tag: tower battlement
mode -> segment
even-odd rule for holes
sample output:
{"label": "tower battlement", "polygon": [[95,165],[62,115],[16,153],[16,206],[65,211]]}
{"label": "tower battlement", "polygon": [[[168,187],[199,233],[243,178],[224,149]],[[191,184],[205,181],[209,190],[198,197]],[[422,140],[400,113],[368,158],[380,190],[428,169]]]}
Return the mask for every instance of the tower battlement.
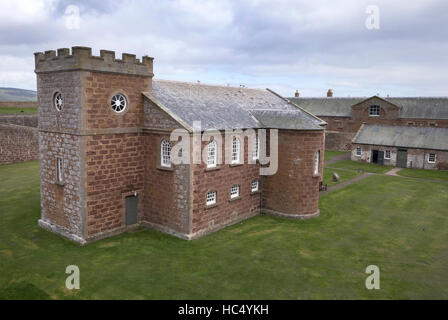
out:
{"label": "tower battlement", "polygon": [[92,56],[92,48],[76,46],[71,48],[71,55],[69,48],[61,48],[56,50],[50,50],[43,52],[38,52],[34,53],[35,59],[35,73],[44,73],[62,71],[82,70],[115,73],[153,77],[153,58],[145,55],[140,61],[134,54],[122,53],[122,59],[115,59],[115,51],[104,50],[100,50],[100,56]]}

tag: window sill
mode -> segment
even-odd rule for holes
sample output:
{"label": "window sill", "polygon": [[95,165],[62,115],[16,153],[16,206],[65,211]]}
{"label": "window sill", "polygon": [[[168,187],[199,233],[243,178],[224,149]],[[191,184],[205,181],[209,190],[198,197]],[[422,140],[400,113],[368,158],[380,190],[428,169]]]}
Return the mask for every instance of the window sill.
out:
{"label": "window sill", "polygon": [[156,169],[162,171],[173,171],[175,170],[171,167],[169,167],[157,166]]}
{"label": "window sill", "polygon": [[218,203],[213,204],[207,205],[206,205],[204,209],[204,210],[208,210],[214,208],[218,206]]}
{"label": "window sill", "polygon": [[241,163],[233,163],[228,165],[230,166],[228,167],[236,167],[244,165]]}
{"label": "window sill", "polygon": [[320,178],[320,174],[313,174],[312,178]]}
{"label": "window sill", "polygon": [[237,196],[239,197],[230,198],[229,201],[230,202],[236,201],[237,200],[241,200],[242,199],[241,196]]}
{"label": "window sill", "polygon": [[220,170],[221,168],[220,166],[216,166],[214,167],[207,167],[205,170],[206,172]]}
{"label": "window sill", "polygon": [[63,187],[61,186],[65,186],[65,183],[63,182],[55,181],[54,184]]}
{"label": "window sill", "polygon": [[255,195],[260,194],[260,191],[258,190],[256,191],[251,191],[250,195]]}
{"label": "window sill", "polygon": [[368,115],[371,117],[379,117],[381,115]]}

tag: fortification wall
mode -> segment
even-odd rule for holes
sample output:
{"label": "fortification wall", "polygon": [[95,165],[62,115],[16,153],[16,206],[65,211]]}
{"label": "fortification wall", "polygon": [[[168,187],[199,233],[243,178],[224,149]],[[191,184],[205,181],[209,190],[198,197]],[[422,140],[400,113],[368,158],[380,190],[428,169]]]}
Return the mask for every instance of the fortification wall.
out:
{"label": "fortification wall", "polygon": [[38,102],[36,101],[0,101],[0,107],[7,107],[26,108],[31,108],[38,107]]}
{"label": "fortification wall", "polygon": [[13,124],[21,126],[33,127],[37,127],[38,125],[38,116],[36,115],[22,115],[16,114],[18,115],[0,115],[0,124]]}
{"label": "fortification wall", "polygon": [[39,159],[38,131],[37,128],[7,124],[0,124],[0,164],[21,162]]}

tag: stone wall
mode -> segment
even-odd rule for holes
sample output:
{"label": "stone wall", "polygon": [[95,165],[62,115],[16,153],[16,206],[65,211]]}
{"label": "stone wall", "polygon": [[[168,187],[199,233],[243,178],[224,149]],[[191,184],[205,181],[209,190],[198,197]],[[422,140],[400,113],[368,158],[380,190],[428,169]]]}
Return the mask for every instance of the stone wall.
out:
{"label": "stone wall", "polygon": [[[443,170],[448,170],[448,152],[446,151],[423,149],[399,148],[407,150],[407,167],[409,168]],[[371,162],[371,158],[372,150],[385,151],[390,149],[390,159],[384,159],[383,165],[387,165],[396,166],[398,148],[385,146],[373,145],[368,145],[354,144],[351,154],[351,158],[353,161],[366,162]],[[429,154],[436,154],[436,162],[432,163],[428,162]],[[356,149],[359,145],[361,148],[361,154],[359,157],[356,153]]]}
{"label": "stone wall", "polygon": [[36,115],[0,115],[0,124],[13,124],[22,126],[33,127],[38,127],[38,116]]}
{"label": "stone wall", "polygon": [[325,136],[325,149],[328,150],[333,150],[348,151],[352,150],[352,141],[356,133],[350,132],[344,132],[326,131]]}
{"label": "stone wall", "polygon": [[[46,228],[57,232],[79,242],[83,242],[84,218],[83,203],[82,168],[82,161],[81,148],[82,140],[80,136],[53,132],[41,132],[39,134],[40,168],[41,215],[40,225]],[[63,159],[62,169],[62,182],[58,182],[57,177],[57,156]]]}
{"label": "stone wall", "polygon": [[7,124],[0,124],[0,164],[20,162],[40,159],[39,158],[38,139],[38,133],[37,128]]}
{"label": "stone wall", "polygon": [[38,107],[38,102],[36,101],[0,101],[0,107],[5,107],[24,108],[33,108]]}
{"label": "stone wall", "polygon": [[[318,214],[319,183],[322,179],[325,137],[323,130],[314,132],[308,131],[295,131],[279,130],[278,142],[279,144],[279,152],[278,156],[279,160],[278,170],[276,174],[271,176],[265,176],[263,183],[263,211],[280,215],[294,217],[304,217],[316,215]],[[320,152],[319,174],[315,175],[314,170],[315,156],[317,152]]]}
{"label": "stone wall", "polygon": [[[192,166],[193,173],[192,190],[192,216],[191,239],[213,231],[251,216],[259,214],[260,210],[260,200],[261,192],[251,193],[251,184],[255,179],[260,181],[259,164],[249,164],[247,160],[248,152],[248,141],[244,138],[244,163],[237,165],[228,164],[224,163],[226,146],[225,145],[225,136],[221,134],[222,138],[222,147],[221,151],[222,159],[222,163],[213,168],[208,168],[204,162],[200,164],[196,164]],[[217,204],[209,206],[206,205],[206,194],[210,191],[217,191]],[[240,196],[231,200],[230,195],[231,187],[236,184],[240,186]],[[202,142],[202,150],[207,147],[208,142]],[[259,182],[259,188],[261,188],[261,182]],[[243,142],[240,147],[243,148]]]}

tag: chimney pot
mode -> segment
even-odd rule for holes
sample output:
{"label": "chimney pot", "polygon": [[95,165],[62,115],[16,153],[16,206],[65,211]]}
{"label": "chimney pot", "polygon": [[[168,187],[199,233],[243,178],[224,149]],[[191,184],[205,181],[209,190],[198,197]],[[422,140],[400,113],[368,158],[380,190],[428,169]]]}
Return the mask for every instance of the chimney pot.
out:
{"label": "chimney pot", "polygon": [[333,97],[333,93],[332,89],[328,89],[327,93],[327,97]]}

